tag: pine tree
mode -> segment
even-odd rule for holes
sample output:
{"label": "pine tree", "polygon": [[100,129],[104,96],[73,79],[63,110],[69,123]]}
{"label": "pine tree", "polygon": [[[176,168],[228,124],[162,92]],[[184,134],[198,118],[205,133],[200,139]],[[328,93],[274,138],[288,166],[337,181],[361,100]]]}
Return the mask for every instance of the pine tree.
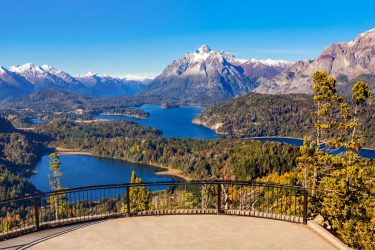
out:
{"label": "pine tree", "polygon": [[316,130],[316,140],[318,149],[323,141],[324,132],[328,131],[335,126],[335,121],[331,119],[333,115],[335,103],[341,101],[342,97],[336,93],[336,80],[332,77],[328,77],[326,72],[320,72],[318,71],[313,74],[313,87],[314,95],[313,99],[316,104],[317,108],[316,112],[312,112],[312,116],[316,118],[315,126]]}
{"label": "pine tree", "polygon": [[353,119],[352,124],[353,122],[353,127],[351,135],[350,146],[349,144],[349,149],[354,150],[359,150],[361,146],[360,144],[364,142],[364,136],[359,134],[357,128],[361,128],[362,126],[361,122],[359,120],[360,113],[363,112],[365,106],[368,99],[372,96],[372,92],[369,89],[368,84],[362,81],[357,81],[354,85],[352,89],[352,98],[354,102],[355,107],[354,105]]}
{"label": "pine tree", "polygon": [[[363,249],[375,249],[375,165],[373,161],[362,158],[357,153],[363,144],[362,128],[358,116],[364,109],[367,101],[372,95],[366,83],[358,82],[354,85],[352,99],[353,107],[336,94],[333,77],[328,78],[324,72],[315,72],[314,77],[314,90],[316,94],[314,98],[317,104],[317,111],[312,114],[316,119],[317,137],[317,143],[322,142],[322,131],[326,132],[324,143],[337,147],[343,147],[347,150],[339,155],[334,155],[319,151],[319,144],[314,149],[314,144],[309,144],[306,139],[300,150],[301,155],[298,159],[298,165],[300,172],[300,181],[309,190],[312,185],[311,199],[312,203],[309,207],[311,214],[321,214],[326,220],[329,225],[343,241],[353,247]],[[309,174],[310,168],[314,168],[314,175]]]}
{"label": "pine tree", "polygon": [[[311,114],[316,120],[314,124],[316,129],[316,147],[317,155],[324,138],[332,128],[336,127],[336,122],[333,118],[335,112],[336,104],[342,101],[342,97],[336,93],[336,80],[332,77],[328,77],[327,73],[318,71],[313,74],[313,87],[314,95],[313,99],[316,104],[316,111],[311,113]],[[315,165],[313,170],[312,191],[312,195],[316,193],[317,186],[318,173],[320,165]],[[330,142],[326,140],[324,142],[327,146]]]}

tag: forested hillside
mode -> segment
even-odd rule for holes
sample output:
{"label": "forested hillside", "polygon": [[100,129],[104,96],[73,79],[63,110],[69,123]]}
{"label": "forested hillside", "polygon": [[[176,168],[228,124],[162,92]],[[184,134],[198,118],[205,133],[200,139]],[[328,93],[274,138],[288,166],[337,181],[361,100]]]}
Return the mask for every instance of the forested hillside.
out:
{"label": "forested hillside", "polygon": [[226,139],[212,140],[179,139],[155,137],[146,139],[128,138],[116,138],[112,140],[105,140],[94,147],[94,154],[100,156],[117,158],[137,162],[152,164],[160,166],[182,170],[184,174],[189,176],[194,179],[200,179],[221,178],[224,176],[238,180],[251,180],[274,171],[283,173],[294,168],[297,155],[298,155],[298,148],[282,144],[272,143],[265,143],[247,140],[230,140]]}
{"label": "forested hillside", "polygon": [[64,147],[72,149],[91,151],[97,144],[102,142],[104,139],[108,139],[120,137],[125,138],[141,138],[151,136],[156,136],[162,134],[159,130],[151,128],[142,127],[133,122],[124,120],[103,121],[88,123],[77,123],[70,120],[62,119],[56,119],[43,124],[36,128],[36,132],[47,137],[47,141],[53,146]]}
{"label": "forested hillside", "polygon": [[[273,95],[250,94],[236,98],[224,104],[216,105],[208,108],[198,117],[194,118],[193,122],[203,125],[229,137],[246,137],[269,136],[294,137],[302,138],[304,136],[311,136],[313,132],[314,126],[310,113],[314,110],[314,103],[311,96],[294,94],[290,95]],[[375,117],[374,119],[375,107],[374,102],[372,99],[366,109],[362,112],[361,119],[365,126],[365,131],[367,138],[366,146],[371,147],[375,147]]]}
{"label": "forested hillside", "polygon": [[28,132],[15,129],[8,121],[1,117],[0,118],[0,166],[3,166],[14,171],[27,171],[30,166],[36,163],[37,160],[44,150],[42,143],[45,138],[32,132]]}
{"label": "forested hillside", "polygon": [[145,104],[160,104],[166,102],[173,104],[182,105],[187,103],[178,99],[170,98],[156,97],[150,96],[146,98],[135,96],[125,96],[108,98],[102,97],[90,98],[54,89],[46,89],[35,92],[27,96],[18,99],[0,100],[0,110],[19,110],[39,112],[66,112],[73,111],[78,108],[90,112],[100,112],[114,109],[136,107]]}
{"label": "forested hillside", "polygon": [[32,133],[26,133],[15,130],[9,122],[0,116],[0,199],[3,199],[28,193],[34,193],[36,190],[34,186],[27,180],[19,175],[19,173],[26,174],[30,171],[32,166],[39,158],[44,150],[42,145]]}

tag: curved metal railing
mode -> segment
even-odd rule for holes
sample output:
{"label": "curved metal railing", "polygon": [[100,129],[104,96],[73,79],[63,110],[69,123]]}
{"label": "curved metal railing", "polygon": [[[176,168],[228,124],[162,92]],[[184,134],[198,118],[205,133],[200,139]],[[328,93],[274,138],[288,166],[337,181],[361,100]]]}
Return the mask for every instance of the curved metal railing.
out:
{"label": "curved metal railing", "polygon": [[46,228],[69,224],[114,217],[150,215],[187,214],[220,214],[250,216],[281,220],[299,223],[307,223],[307,193],[305,189],[298,186],[241,181],[172,181],[170,182],[152,182],[99,185],[67,189],[51,192],[39,193],[0,201],[0,218],[1,222],[0,235],[1,240],[21,234]]}

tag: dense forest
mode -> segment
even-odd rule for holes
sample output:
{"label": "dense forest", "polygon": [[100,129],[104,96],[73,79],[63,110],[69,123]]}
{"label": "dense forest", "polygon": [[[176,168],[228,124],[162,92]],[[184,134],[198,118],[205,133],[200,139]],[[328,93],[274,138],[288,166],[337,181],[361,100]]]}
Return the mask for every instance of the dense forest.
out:
{"label": "dense forest", "polygon": [[252,180],[258,177],[274,171],[282,173],[291,169],[295,166],[295,161],[298,154],[298,149],[287,145],[272,143],[265,143],[247,140],[230,140],[224,139],[212,140],[179,139],[155,137],[145,139],[131,138],[116,138],[112,140],[105,140],[93,148],[96,155],[121,159],[137,162],[152,164],[165,167],[178,169],[182,170],[184,174],[194,179],[218,179],[226,175],[237,180]]}
{"label": "dense forest", "polygon": [[34,193],[36,190],[34,186],[26,179],[23,176],[27,175],[31,171],[33,166],[45,150],[42,143],[38,140],[36,135],[29,132],[27,133],[14,129],[10,122],[1,117],[0,118],[0,199],[3,199],[28,193]]}
{"label": "dense forest", "polygon": [[[313,120],[310,114],[314,109],[315,105],[311,96],[294,94],[290,95],[264,95],[251,93],[237,98],[233,100],[223,104],[212,106],[204,110],[204,112],[193,120],[195,123],[200,124],[213,129],[220,133],[224,134],[228,137],[247,137],[270,136],[295,137],[301,138],[304,136],[312,137],[314,126]],[[363,110],[361,117],[365,126],[365,132],[367,135],[367,142],[365,146],[375,148],[375,119],[373,114],[375,113],[375,104],[373,100],[370,100],[366,110]]]}
{"label": "dense forest", "polygon": [[87,151],[92,151],[94,147],[105,139],[111,139],[119,137],[124,138],[135,138],[133,137],[141,138],[151,136],[156,136],[162,133],[156,129],[143,127],[133,122],[124,120],[100,121],[85,123],[79,123],[65,119],[56,119],[49,122],[45,122],[36,128],[34,131],[46,137],[46,141],[51,145],[49,146],[62,147]]}
{"label": "dense forest", "polygon": [[15,129],[10,123],[10,122],[1,117],[0,118],[0,165],[5,166],[12,169],[18,171],[22,171],[24,167],[26,169],[36,163],[36,162],[45,149],[42,143],[46,138],[42,135],[36,134],[33,132],[23,131]]}
{"label": "dense forest", "polygon": [[98,111],[92,111],[91,114],[94,115],[122,115],[132,117],[140,118],[144,119],[149,117],[151,115],[147,112],[139,109],[131,108],[108,108]]}

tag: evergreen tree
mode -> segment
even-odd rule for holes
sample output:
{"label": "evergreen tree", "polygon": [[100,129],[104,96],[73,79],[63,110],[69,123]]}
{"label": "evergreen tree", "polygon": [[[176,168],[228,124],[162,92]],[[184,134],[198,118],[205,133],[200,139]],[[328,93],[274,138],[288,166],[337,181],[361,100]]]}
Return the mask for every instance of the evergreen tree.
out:
{"label": "evergreen tree", "polygon": [[[358,118],[371,94],[366,83],[358,82],[354,85],[352,99],[353,107],[343,101],[341,97],[336,94],[334,79],[321,72],[315,72],[314,77],[314,99],[317,103],[317,111],[311,114],[316,117],[317,141],[309,144],[305,138],[304,144],[300,149],[301,154],[298,158],[298,165],[300,172],[300,181],[310,192],[311,198],[310,211],[312,215],[320,214],[324,217],[329,225],[343,241],[353,247],[363,249],[375,249],[375,165],[373,161],[362,158],[356,153],[362,146],[361,141],[361,127]],[[319,150],[323,129],[326,133],[325,143],[338,147],[343,147],[347,150],[339,155],[328,154]],[[313,167],[314,174],[310,172]],[[333,109],[336,105],[339,109]]]}
{"label": "evergreen tree", "polygon": [[[316,111],[311,113],[316,120],[314,124],[316,131],[316,148],[317,152],[320,148],[322,142],[323,143],[324,136],[336,125],[336,121],[332,118],[334,115],[336,104],[342,100],[341,96],[337,94],[336,89],[336,80],[332,77],[328,77],[327,72],[320,72],[318,71],[313,74],[313,87],[314,95],[313,99],[316,104]],[[318,170],[319,166],[315,165],[313,169],[312,192],[313,196],[315,194],[317,186]],[[331,142],[325,141],[326,146]]]}
{"label": "evergreen tree", "polygon": [[359,150],[361,146],[364,142],[365,141],[365,137],[359,133],[360,130],[356,129],[358,128],[362,128],[362,132],[363,132],[363,125],[359,119],[360,118],[360,114],[364,111],[364,108],[368,100],[372,95],[372,93],[369,89],[368,84],[362,81],[357,81],[352,89],[353,95],[352,93],[352,98],[354,102],[353,123],[353,127],[351,135],[350,145],[349,149]]}

